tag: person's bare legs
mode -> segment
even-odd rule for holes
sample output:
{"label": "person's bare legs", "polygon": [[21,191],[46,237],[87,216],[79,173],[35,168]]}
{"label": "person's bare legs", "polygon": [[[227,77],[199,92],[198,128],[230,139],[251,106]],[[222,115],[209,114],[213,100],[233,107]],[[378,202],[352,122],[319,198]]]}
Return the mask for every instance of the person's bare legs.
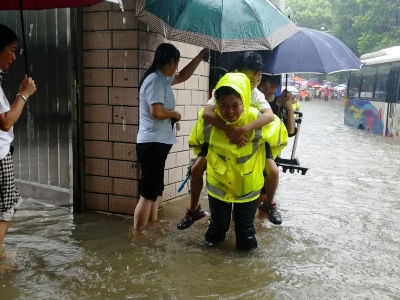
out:
{"label": "person's bare legs", "polygon": [[142,196],[141,196],[137,205],[135,209],[134,216],[134,228],[135,230],[140,229],[147,225],[150,215],[151,214],[153,205],[155,202],[151,200],[147,199]]}
{"label": "person's bare legs", "polygon": [[266,163],[265,168],[266,177],[265,184],[266,194],[261,194],[259,198],[260,203],[261,203],[259,207],[261,211],[267,214],[268,218],[273,224],[280,225],[282,222],[281,216],[274,201],[274,197],[279,183],[279,169],[276,163],[273,159],[266,159]]}
{"label": "person's bare legs", "polygon": [[158,217],[158,212],[160,204],[162,200],[162,198],[163,197],[159,196],[156,201],[152,204],[150,213],[149,217],[149,221],[152,222],[153,222],[157,221]]}
{"label": "person's bare legs", "polygon": [[2,247],[3,242],[7,232],[11,224],[11,221],[0,221],[0,247]]}
{"label": "person's bare legs", "polygon": [[271,204],[275,202],[274,201],[275,194],[277,190],[279,182],[279,169],[274,160],[270,159],[266,159],[266,163],[265,168],[266,176],[265,185],[266,191],[265,200],[267,204]]}
{"label": "person's bare legs", "polygon": [[191,191],[189,203],[189,210],[193,212],[197,210],[199,206],[201,192],[202,192],[204,182],[203,181],[203,175],[206,169],[206,166],[207,162],[205,157],[201,156],[199,156],[196,160],[191,169],[191,174],[190,185]]}

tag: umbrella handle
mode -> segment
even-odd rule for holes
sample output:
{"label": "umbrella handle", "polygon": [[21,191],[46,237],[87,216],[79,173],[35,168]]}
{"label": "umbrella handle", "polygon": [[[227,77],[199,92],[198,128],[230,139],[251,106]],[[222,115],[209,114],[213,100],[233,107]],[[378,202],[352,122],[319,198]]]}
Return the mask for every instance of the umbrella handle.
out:
{"label": "umbrella handle", "polygon": [[25,33],[25,27],[23,13],[23,9],[22,0],[19,0],[19,9],[21,21],[22,31],[23,42],[24,56],[25,68],[27,77],[29,77],[29,71],[28,64],[27,51]]}
{"label": "umbrella handle", "polygon": [[285,97],[287,97],[288,91],[288,75],[286,72],[285,79],[285,84],[286,88]]}

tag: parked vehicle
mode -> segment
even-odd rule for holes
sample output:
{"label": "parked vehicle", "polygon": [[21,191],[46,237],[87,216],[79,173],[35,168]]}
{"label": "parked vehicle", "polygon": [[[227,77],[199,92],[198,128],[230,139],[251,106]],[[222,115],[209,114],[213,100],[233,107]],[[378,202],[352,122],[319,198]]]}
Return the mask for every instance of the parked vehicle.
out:
{"label": "parked vehicle", "polygon": [[349,78],[345,103],[344,122],[346,125],[369,131],[373,133],[390,137],[399,136],[400,132],[400,45],[375,52],[362,55],[360,58],[363,64],[360,71],[351,71]]}

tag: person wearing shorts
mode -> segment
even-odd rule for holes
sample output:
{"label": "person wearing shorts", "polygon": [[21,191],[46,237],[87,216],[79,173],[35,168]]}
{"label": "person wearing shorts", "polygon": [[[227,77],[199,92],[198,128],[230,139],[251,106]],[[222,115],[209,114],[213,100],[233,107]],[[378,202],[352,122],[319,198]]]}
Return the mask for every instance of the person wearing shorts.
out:
{"label": "person wearing shorts", "polygon": [[[17,190],[15,183],[13,161],[12,156],[13,148],[11,144],[14,138],[13,127],[18,120],[28,98],[36,91],[36,87],[32,78],[25,76],[20,85],[19,90],[11,106],[2,88],[0,86],[0,248],[2,245],[5,237],[11,224],[11,221],[16,211],[16,208],[22,200]],[[16,57],[15,53],[18,47],[18,40],[17,36],[11,29],[4,25],[0,24],[0,69],[4,71],[8,69]]]}
{"label": "person wearing shorts", "polygon": [[181,114],[175,108],[175,101],[172,89],[172,85],[181,83],[189,79],[202,60],[208,60],[209,53],[209,49],[204,49],[185,67],[180,72],[176,74],[180,57],[180,52],[176,47],[168,43],[162,43],[156,49],[153,63],[144,75],[140,83],[139,108],[139,128],[136,147],[138,160],[140,165],[141,175],[139,181],[139,190],[140,198],[134,212],[134,229],[141,229],[150,221],[156,221],[158,217],[158,208],[161,202],[161,198],[164,188],[164,174],[165,162],[172,145],[177,143],[174,123],[181,119]]}
{"label": "person wearing shorts", "polygon": [[[276,95],[280,87],[281,81],[281,75],[271,75],[263,74],[258,88],[264,95],[275,115],[282,119],[288,132],[288,136],[291,137],[296,134],[295,119],[292,104],[292,94],[283,90],[279,97]],[[279,182],[279,169],[271,152],[270,145],[266,144],[266,166],[265,171],[266,183],[260,195],[260,204],[259,209],[268,216],[269,220],[274,224],[279,225],[283,222],[280,214],[276,208],[276,204],[274,198]]]}

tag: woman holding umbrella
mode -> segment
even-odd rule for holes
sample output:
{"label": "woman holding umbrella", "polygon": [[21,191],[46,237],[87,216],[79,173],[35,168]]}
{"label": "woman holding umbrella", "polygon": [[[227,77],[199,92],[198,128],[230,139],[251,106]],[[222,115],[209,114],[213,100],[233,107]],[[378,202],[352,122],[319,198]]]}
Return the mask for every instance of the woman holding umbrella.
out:
{"label": "woman holding umbrella", "polygon": [[[11,107],[1,87],[0,88],[0,247],[9,228],[17,206],[22,200],[17,190],[15,183],[13,169],[12,148],[11,144],[14,138],[13,131],[13,126],[19,119],[26,102],[31,95],[36,92],[36,87],[34,81],[30,78],[25,77],[20,84],[19,90]],[[0,70],[7,70],[16,58],[15,52],[16,52],[18,45],[17,35],[8,27],[0,24]]]}

